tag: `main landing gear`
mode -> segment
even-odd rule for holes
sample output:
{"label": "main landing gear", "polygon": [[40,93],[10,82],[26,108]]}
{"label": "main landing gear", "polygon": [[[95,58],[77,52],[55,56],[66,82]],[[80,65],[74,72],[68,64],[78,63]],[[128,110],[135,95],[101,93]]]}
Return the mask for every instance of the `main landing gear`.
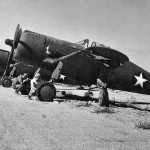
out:
{"label": "main landing gear", "polygon": [[36,95],[40,101],[47,101],[52,102],[56,95],[56,88],[55,87],[52,83],[48,82],[44,82],[46,83],[42,83],[38,88],[37,86]]}
{"label": "main landing gear", "polygon": [[5,87],[10,87],[12,84],[12,80],[8,77],[4,77],[2,80],[2,86]]}
{"label": "main landing gear", "polygon": [[[53,86],[53,82],[49,81],[50,82],[45,82],[38,86],[40,87],[37,87],[36,92],[36,96],[37,96],[39,100],[43,101],[47,101],[52,102],[56,95],[56,89],[54,85]],[[62,71],[63,63],[60,61],[57,66],[53,72],[51,76],[51,80],[56,80],[57,82],[58,78],[59,80],[61,69]],[[40,72],[40,68],[39,68],[36,73]]]}

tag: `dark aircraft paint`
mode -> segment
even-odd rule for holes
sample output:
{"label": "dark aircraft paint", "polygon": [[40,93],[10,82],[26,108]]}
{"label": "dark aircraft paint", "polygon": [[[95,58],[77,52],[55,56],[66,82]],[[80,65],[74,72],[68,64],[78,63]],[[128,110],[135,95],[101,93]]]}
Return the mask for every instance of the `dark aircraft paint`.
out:
{"label": "dark aircraft paint", "polygon": [[81,84],[88,85],[92,84],[96,84],[96,79],[99,78],[108,82],[108,87],[113,88],[111,89],[116,89],[134,92],[146,94],[150,94],[150,86],[149,82],[150,78],[150,73],[149,73],[135,64],[131,62],[127,56],[120,52],[116,50],[107,47],[101,46],[92,46],[85,49],[85,48],[80,45],[62,40],[29,31],[25,30],[22,34],[14,55],[15,59],[24,63],[32,65],[38,67],[42,67],[53,72],[56,67],[58,62],[62,60],[63,66],[61,73],[67,77],[65,78],[71,78],[77,81]]}

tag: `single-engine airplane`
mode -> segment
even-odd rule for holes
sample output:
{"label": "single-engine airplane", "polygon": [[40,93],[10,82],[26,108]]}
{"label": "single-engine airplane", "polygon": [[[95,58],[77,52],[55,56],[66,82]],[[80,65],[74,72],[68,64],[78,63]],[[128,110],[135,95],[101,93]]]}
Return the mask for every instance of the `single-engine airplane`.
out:
{"label": "single-engine airplane", "polygon": [[[89,85],[96,84],[96,79],[99,78],[103,80],[108,83],[108,88],[121,90],[139,93],[146,94],[150,94],[150,73],[146,71],[130,61],[128,57],[124,54],[118,51],[111,48],[98,43],[94,41],[89,47],[89,40],[83,40],[82,42],[74,43],[69,42],[51,37],[30,31],[26,30],[22,32],[22,28],[18,24],[15,34],[13,44],[13,48],[11,54],[15,53],[13,56],[17,61],[34,66],[38,68],[43,68],[49,70],[54,73],[56,72],[58,78],[58,73],[63,75],[67,78],[75,79],[79,85]],[[55,86],[49,81],[47,81],[39,86],[37,89],[36,94],[39,100],[46,101],[52,101],[55,96],[56,92]],[[9,62],[12,58],[12,55],[9,56]]]}
{"label": "single-engine airplane", "polygon": [[[2,86],[6,87],[10,87],[12,83],[11,79],[9,78],[11,70],[12,70],[12,67],[8,66],[7,69],[7,73],[6,70],[7,63],[10,53],[11,52],[4,50],[0,49],[0,77],[2,78],[1,81]],[[30,76],[28,77],[33,77],[34,73],[36,70],[36,68],[32,66],[27,65],[22,63],[18,63],[20,64],[16,65],[16,71],[14,72],[13,77],[16,77],[21,74],[26,73]],[[15,64],[16,62],[13,58],[10,62],[11,65]],[[5,77],[3,76],[5,73]]]}

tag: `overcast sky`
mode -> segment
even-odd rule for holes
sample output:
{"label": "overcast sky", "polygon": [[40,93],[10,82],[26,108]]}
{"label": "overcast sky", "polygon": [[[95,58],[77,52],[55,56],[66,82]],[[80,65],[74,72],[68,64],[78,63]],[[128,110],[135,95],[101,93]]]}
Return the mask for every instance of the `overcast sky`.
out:
{"label": "overcast sky", "polygon": [[76,42],[86,38],[88,38],[92,41],[96,41],[103,44],[107,45],[122,52],[128,56],[132,62],[137,64],[150,72],[150,0],[4,0],[0,0],[0,49],[10,50],[10,47],[5,45],[4,40],[7,38],[13,38],[16,26],[19,22],[23,27],[25,29],[40,33],[72,42]]}

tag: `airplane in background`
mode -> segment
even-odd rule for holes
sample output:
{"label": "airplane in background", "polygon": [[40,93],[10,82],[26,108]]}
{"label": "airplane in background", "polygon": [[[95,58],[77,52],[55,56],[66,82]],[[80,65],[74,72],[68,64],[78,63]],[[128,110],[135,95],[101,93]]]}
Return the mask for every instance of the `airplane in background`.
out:
{"label": "airplane in background", "polygon": [[[7,62],[9,55],[10,52],[9,52],[5,50],[0,49],[0,76],[2,76],[5,70],[7,63]],[[10,70],[9,71],[10,73]]]}
{"label": "airplane in background", "polygon": [[[9,78],[11,70],[12,70],[12,67],[10,67],[10,64],[7,68],[7,72],[6,69],[7,63],[10,53],[9,51],[4,50],[0,49],[0,71],[1,83],[3,87],[10,87],[12,84],[12,82],[10,78]],[[16,71],[14,73],[13,77],[16,77],[21,74],[27,73],[30,76],[28,77],[33,77],[34,73],[36,69],[32,66],[27,65],[22,63],[18,63],[20,64],[16,65]],[[17,61],[16,62],[13,58],[10,62],[11,65],[15,64]]]}
{"label": "airplane in background", "polygon": [[[57,79],[61,73],[63,75],[66,77],[66,82],[69,78],[75,80],[77,84],[84,85],[89,85],[96,84],[97,77],[103,80],[108,83],[108,88],[127,91],[139,93],[146,94],[150,95],[150,73],[133,63],[129,59],[126,55],[118,51],[111,48],[98,43],[94,41],[89,47],[89,40],[84,40],[77,43],[73,43],[62,40],[27,30],[23,31],[19,24],[16,29],[14,38],[13,43],[13,47],[8,62],[12,60],[12,56],[16,60],[23,63],[34,66],[37,68],[43,68],[53,72],[51,78]],[[56,94],[56,90],[54,85],[49,80],[40,85],[37,89],[36,94],[39,100],[46,101],[52,101]],[[6,44],[8,44],[9,43],[7,40]]]}

